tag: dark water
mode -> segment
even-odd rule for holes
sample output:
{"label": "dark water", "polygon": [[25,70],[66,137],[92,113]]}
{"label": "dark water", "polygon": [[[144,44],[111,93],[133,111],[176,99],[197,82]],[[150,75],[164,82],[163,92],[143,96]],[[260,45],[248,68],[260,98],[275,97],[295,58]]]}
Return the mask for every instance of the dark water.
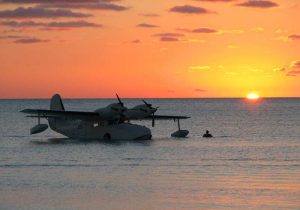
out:
{"label": "dark water", "polygon": [[[60,135],[49,130],[34,136],[29,136],[29,128],[36,124],[36,120],[27,118],[17,111],[27,108],[48,108],[49,100],[0,100],[0,209],[300,209],[300,99],[264,99],[257,102],[251,102],[239,99],[148,99],[154,106],[160,106],[159,114],[176,114],[193,116],[190,120],[182,121],[182,127],[190,130],[189,139],[173,139],[169,135],[178,128],[174,122],[156,122],[156,126],[153,130],[153,140],[141,141],[85,142],[65,139]],[[67,110],[94,110],[116,100],[64,100],[65,106]],[[216,138],[206,140],[201,137],[207,128]],[[123,100],[128,107],[138,104],[140,100]],[[144,123],[150,126],[150,122]]]}

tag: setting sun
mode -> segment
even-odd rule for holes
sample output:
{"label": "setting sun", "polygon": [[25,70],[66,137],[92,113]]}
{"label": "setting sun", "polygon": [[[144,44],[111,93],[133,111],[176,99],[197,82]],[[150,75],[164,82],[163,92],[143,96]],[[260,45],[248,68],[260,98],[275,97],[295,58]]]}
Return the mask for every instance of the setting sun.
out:
{"label": "setting sun", "polygon": [[250,93],[248,94],[247,94],[246,98],[248,99],[255,100],[259,98],[260,96],[258,94],[254,93]]}

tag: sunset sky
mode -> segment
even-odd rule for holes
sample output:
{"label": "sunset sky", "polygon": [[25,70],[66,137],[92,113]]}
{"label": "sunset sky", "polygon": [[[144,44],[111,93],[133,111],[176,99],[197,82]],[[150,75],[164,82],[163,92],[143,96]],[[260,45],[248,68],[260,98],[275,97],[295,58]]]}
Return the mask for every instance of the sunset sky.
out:
{"label": "sunset sky", "polygon": [[49,98],[55,93],[59,93],[65,98],[101,98],[114,97],[116,92],[122,97],[136,97],[140,98],[153,97],[244,97],[252,91],[263,97],[300,97],[300,0],[294,0],[0,0],[0,98]]}

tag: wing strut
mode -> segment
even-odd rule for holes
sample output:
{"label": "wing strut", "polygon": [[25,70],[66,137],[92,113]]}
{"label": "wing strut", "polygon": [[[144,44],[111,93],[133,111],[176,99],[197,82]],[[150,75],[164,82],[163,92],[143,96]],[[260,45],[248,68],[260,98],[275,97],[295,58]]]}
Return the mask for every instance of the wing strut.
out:
{"label": "wing strut", "polygon": [[180,119],[178,119],[178,130],[180,130]]}

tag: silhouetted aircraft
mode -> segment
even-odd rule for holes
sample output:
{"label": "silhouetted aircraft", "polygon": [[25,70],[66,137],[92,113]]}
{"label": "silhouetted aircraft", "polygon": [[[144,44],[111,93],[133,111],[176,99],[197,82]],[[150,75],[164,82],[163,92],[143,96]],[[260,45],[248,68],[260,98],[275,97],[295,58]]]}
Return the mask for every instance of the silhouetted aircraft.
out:
{"label": "silhouetted aircraft", "polygon": [[147,140],[152,138],[151,130],[145,126],[130,123],[131,120],[152,120],[152,125],[154,128],[155,120],[178,120],[178,130],[171,135],[177,137],[183,137],[187,136],[189,132],[186,130],[180,130],[179,120],[190,118],[186,116],[155,115],[155,113],[159,107],[154,107],[143,99],[143,104],[134,107],[130,109],[126,108],[117,94],[118,103],[114,103],[102,108],[100,108],[92,112],[70,111],[66,111],[62,102],[60,95],[57,94],[52,97],[50,104],[50,110],[36,109],[25,109],[20,112],[31,114],[27,117],[33,117],[38,119],[38,124],[29,130],[31,134],[36,134],[45,131],[49,125],[40,123],[40,118],[46,118],[51,129],[61,134],[70,138],[83,139],[113,139],[120,140],[143,139]]}

